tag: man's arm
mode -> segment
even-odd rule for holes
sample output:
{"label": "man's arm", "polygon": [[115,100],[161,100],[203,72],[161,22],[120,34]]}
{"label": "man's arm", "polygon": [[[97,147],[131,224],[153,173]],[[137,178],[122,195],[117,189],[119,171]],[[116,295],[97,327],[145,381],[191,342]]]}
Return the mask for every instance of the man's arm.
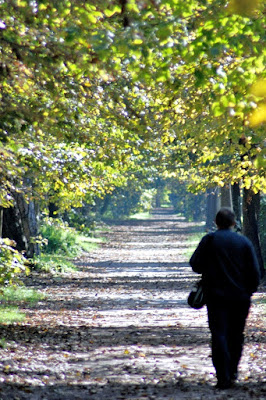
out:
{"label": "man's arm", "polygon": [[258,261],[255,250],[251,242],[249,244],[247,260],[248,272],[247,280],[248,288],[249,288],[251,293],[254,293],[257,289],[259,285],[261,278],[262,278]]}
{"label": "man's arm", "polygon": [[189,262],[191,266],[193,271],[200,274],[203,273],[203,269],[206,262],[206,254],[205,249],[206,251],[206,246],[208,235],[205,235],[202,239],[191,257]]}

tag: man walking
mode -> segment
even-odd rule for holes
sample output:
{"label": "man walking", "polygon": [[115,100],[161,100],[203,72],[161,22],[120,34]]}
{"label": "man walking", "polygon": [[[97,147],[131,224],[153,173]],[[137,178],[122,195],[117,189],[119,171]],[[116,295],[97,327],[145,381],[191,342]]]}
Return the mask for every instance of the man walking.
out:
{"label": "man walking", "polygon": [[216,217],[217,232],[205,235],[202,239],[190,260],[190,264],[194,272],[202,274],[203,282],[203,288],[206,299],[209,326],[212,339],[212,359],[218,381],[216,387],[222,389],[230,388],[237,377],[238,367],[243,347],[245,322],[249,312],[251,296],[257,289],[260,279],[260,273],[258,261],[252,243],[245,237],[231,230],[235,224],[235,216],[232,210],[228,208],[221,208]]}

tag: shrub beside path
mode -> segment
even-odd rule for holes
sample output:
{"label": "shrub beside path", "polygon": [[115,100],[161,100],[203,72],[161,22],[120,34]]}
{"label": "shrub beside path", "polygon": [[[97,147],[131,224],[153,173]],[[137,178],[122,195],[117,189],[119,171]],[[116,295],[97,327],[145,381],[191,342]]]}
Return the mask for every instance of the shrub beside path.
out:
{"label": "shrub beside path", "polygon": [[190,309],[186,303],[186,297],[192,284],[197,278],[188,265],[188,238],[202,228],[201,224],[190,223],[166,210],[155,210],[151,219],[143,221],[131,220],[113,225],[111,231],[103,233],[109,240],[93,253],[81,255],[76,261],[78,272],[56,276],[35,274],[26,280],[26,285],[37,289],[46,294],[46,298],[34,306],[25,306],[26,319],[22,324],[0,325],[0,336],[6,339],[7,347],[0,349],[0,400],[104,400],[121,400],[230,399],[266,399],[265,365],[265,289],[261,287],[254,297],[246,329],[246,342],[240,366],[240,378],[236,387],[226,391],[219,391],[214,388],[216,381],[210,355],[210,337],[207,325],[206,308],[199,311]]}

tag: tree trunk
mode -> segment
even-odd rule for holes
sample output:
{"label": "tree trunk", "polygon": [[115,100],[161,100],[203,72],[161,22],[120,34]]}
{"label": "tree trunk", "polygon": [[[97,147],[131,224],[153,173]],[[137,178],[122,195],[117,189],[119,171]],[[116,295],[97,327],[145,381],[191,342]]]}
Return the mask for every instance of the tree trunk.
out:
{"label": "tree trunk", "polygon": [[17,207],[9,207],[11,208],[4,209],[3,212],[3,230],[2,232],[3,238],[8,238],[14,240],[16,243],[16,249],[21,252],[22,251],[26,251],[27,253],[28,245],[28,244],[22,228],[22,224],[19,211]]}
{"label": "tree trunk", "polygon": [[3,227],[3,237],[7,237],[13,240],[17,243],[17,249],[20,251],[25,251],[28,258],[31,258],[35,255],[39,255],[40,253],[39,244],[35,240],[38,235],[38,214],[37,209],[35,203],[31,201],[27,203],[22,193],[14,193],[14,206],[4,210]]}
{"label": "tree trunk", "polygon": [[107,194],[104,199],[104,201],[102,207],[100,209],[100,214],[103,215],[107,210],[111,200],[111,195],[109,194]]}
{"label": "tree trunk", "polygon": [[40,251],[38,243],[36,243],[35,239],[38,235],[39,231],[38,226],[38,220],[35,205],[33,201],[26,202],[24,195],[20,193],[16,193],[15,196],[16,203],[19,211],[22,224],[22,229],[26,238],[28,246],[27,247],[27,257],[31,258],[35,255],[39,255]]}
{"label": "tree trunk", "polygon": [[237,222],[241,225],[241,215],[242,217],[241,208],[241,198],[240,187],[238,183],[234,183],[236,184],[232,185],[232,197],[233,209],[235,213]]}
{"label": "tree trunk", "polygon": [[160,208],[161,206],[161,191],[159,187],[156,192],[155,201],[155,206],[156,208]]}
{"label": "tree trunk", "polygon": [[220,207],[220,203],[219,188],[214,188],[216,189],[208,190],[207,195],[207,199],[206,204],[207,202],[206,213],[206,229],[209,230],[213,230],[215,227],[215,218],[218,211]]}
{"label": "tree trunk", "polygon": [[193,204],[193,221],[202,221],[202,211],[201,207],[202,195],[194,195]]}
{"label": "tree trunk", "polygon": [[233,208],[232,197],[231,188],[231,184],[224,186],[220,189],[221,195],[221,207],[227,207],[232,209]]}
{"label": "tree trunk", "polygon": [[265,266],[266,264],[266,195],[261,195],[260,204],[259,223],[259,233],[261,248],[262,252],[262,256],[264,263]]}
{"label": "tree trunk", "polygon": [[250,189],[244,189],[243,194],[243,234],[249,238],[253,244],[256,252],[260,267],[262,275],[264,277],[264,267],[262,255],[260,242],[258,230],[259,208],[260,200],[260,193],[256,194]]}
{"label": "tree trunk", "polygon": [[2,236],[3,228],[3,209],[4,208],[0,207],[0,238],[4,237]]}
{"label": "tree trunk", "polygon": [[156,208],[160,208],[162,204],[162,202],[164,190],[165,185],[163,181],[159,178],[156,181],[156,186],[155,184],[156,189],[155,202],[155,206]]}

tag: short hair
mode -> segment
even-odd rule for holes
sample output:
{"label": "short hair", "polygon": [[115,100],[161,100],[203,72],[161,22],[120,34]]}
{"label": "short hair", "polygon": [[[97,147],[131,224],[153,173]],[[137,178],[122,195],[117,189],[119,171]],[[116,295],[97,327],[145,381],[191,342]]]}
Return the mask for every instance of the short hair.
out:
{"label": "short hair", "polygon": [[219,229],[220,228],[227,229],[235,225],[235,214],[233,210],[229,208],[225,207],[222,207],[218,212],[216,216],[215,222]]}

